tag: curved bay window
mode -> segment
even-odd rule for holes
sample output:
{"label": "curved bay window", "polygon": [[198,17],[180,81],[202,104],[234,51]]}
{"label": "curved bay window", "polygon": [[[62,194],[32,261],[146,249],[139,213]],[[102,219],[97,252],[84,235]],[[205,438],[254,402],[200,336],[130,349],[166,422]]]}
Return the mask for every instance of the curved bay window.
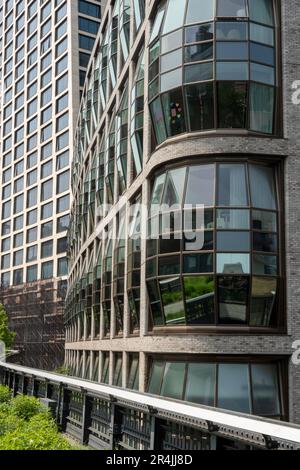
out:
{"label": "curved bay window", "polygon": [[125,191],[127,182],[127,157],[128,135],[128,85],[126,85],[121,97],[120,104],[116,119],[117,128],[116,131],[116,157],[118,176],[118,189],[120,196]]}
{"label": "curved bay window", "polygon": [[159,9],[154,20],[149,46],[149,100],[154,132],[158,145],[169,137],[186,132],[233,129],[247,130],[252,133],[269,135],[278,133],[278,125],[275,121],[279,82],[276,71],[278,67],[277,49],[278,37],[278,20],[275,0],[206,0],[199,5],[198,0],[168,0]]}
{"label": "curved bay window", "polygon": [[159,395],[175,399],[193,402],[198,404],[278,419],[285,415],[285,398],[281,393],[286,378],[285,365],[283,361],[257,358],[249,363],[244,358],[225,359],[216,361],[211,358],[207,360],[184,362],[173,360],[157,359],[153,360],[148,386],[148,393]]}
{"label": "curved bay window", "polygon": [[153,183],[148,224],[147,257],[146,274],[152,321],[153,326],[209,326],[265,328],[283,328],[283,320],[280,315],[282,302],[281,271],[279,252],[279,201],[276,168],[265,164],[224,162],[178,167],[157,175]]}
{"label": "curved bay window", "polygon": [[131,211],[130,216],[128,242],[128,272],[127,276],[128,282],[128,296],[130,316],[130,328],[131,332],[139,328],[140,308],[140,302],[141,266],[141,195],[139,195],[133,202],[130,208]]}

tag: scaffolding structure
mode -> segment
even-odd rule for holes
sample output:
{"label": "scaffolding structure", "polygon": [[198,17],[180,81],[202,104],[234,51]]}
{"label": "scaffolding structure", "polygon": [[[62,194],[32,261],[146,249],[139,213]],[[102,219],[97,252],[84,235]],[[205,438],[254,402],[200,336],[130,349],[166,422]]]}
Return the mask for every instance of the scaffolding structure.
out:
{"label": "scaffolding structure", "polygon": [[0,301],[4,306],[8,314],[10,329],[16,333],[14,348],[20,352],[14,357],[14,362],[31,367],[47,370],[54,370],[62,365],[64,361],[64,321],[63,316],[67,282],[60,279],[49,280],[23,284],[19,286],[11,286],[7,287],[1,286],[0,293]]}

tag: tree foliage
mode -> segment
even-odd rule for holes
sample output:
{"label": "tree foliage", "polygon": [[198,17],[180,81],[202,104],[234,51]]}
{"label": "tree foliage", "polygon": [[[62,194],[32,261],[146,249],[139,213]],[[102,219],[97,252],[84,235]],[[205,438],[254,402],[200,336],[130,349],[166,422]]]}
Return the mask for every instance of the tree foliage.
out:
{"label": "tree foliage", "polygon": [[0,450],[75,450],[79,448],[72,446],[64,436],[58,432],[56,424],[48,410],[37,398],[21,395],[12,398],[12,394],[8,387],[0,386]]}
{"label": "tree foliage", "polygon": [[10,349],[12,347],[16,333],[10,331],[8,323],[8,316],[2,304],[0,304],[0,341],[4,342],[6,349]]}

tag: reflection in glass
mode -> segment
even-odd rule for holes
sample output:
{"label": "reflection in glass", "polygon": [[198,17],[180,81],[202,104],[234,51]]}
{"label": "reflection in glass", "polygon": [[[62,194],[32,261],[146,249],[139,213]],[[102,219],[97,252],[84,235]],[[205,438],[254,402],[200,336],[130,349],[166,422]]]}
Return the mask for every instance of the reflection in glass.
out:
{"label": "reflection in glass", "polygon": [[263,255],[253,255],[253,274],[265,275],[269,275],[276,276],[277,274],[277,257],[275,256]]}
{"label": "reflection in glass", "polygon": [[257,277],[253,276],[252,281],[251,303],[250,320],[250,326],[267,327],[272,323],[272,315],[274,310],[277,287],[277,279],[273,278]]}
{"label": "reflection in glass", "polygon": [[159,281],[160,288],[163,306],[164,306],[164,310],[166,322],[166,324],[185,324],[185,318],[183,300],[183,296],[180,278],[175,278],[164,280]]}
{"label": "reflection in glass", "polygon": [[250,413],[249,381],[248,372],[248,364],[219,364],[218,371],[218,402],[217,406],[224,409],[228,409],[240,412]]}
{"label": "reflection in glass", "polygon": [[231,209],[217,209],[217,229],[250,229],[250,223],[249,218],[250,214],[249,210]]}
{"label": "reflection in glass", "polygon": [[276,210],[276,196],[274,176],[274,172],[272,168],[263,166],[255,165],[250,165],[250,183],[252,198],[252,205],[257,208]]}
{"label": "reflection in glass", "polygon": [[216,22],[216,40],[242,41],[246,41],[248,38],[248,22]]}
{"label": "reflection in glass", "polygon": [[238,251],[236,252],[250,251],[250,232],[244,232],[218,231],[217,234],[217,250],[220,251]]}
{"label": "reflection in glass", "polygon": [[224,83],[218,83],[218,127],[223,128],[245,128],[247,103],[247,85],[243,83],[232,82]]}
{"label": "reflection in glass", "polygon": [[250,83],[250,128],[255,131],[266,133],[273,133],[274,110],[275,98],[274,88],[266,86],[261,84],[255,83]]}
{"label": "reflection in glass", "polygon": [[274,234],[259,232],[253,232],[253,250],[257,251],[270,252],[276,252],[277,250],[277,236]]}
{"label": "reflection in glass", "polygon": [[184,265],[183,267],[184,273],[209,273],[213,272],[213,257],[212,253],[207,253],[209,254],[196,254],[184,255],[183,260]]}
{"label": "reflection in glass", "polygon": [[152,315],[153,323],[157,326],[162,325],[164,324],[162,308],[161,307],[160,297],[156,280],[150,280],[152,281],[147,281],[147,287],[150,304]]}
{"label": "reflection in glass", "polygon": [[209,324],[214,323],[214,278],[210,276],[198,276],[196,277],[184,277],[184,291],[186,303],[186,320],[188,325],[199,324]]}
{"label": "reflection in glass", "polygon": [[214,406],[215,385],[216,375],[216,368],[215,364],[195,363],[190,363],[188,366],[187,379],[186,383],[184,400],[208,406]]}
{"label": "reflection in glass", "polygon": [[280,403],[277,370],[277,366],[274,364],[254,364],[251,366],[252,376],[253,402],[253,413],[258,415],[267,416],[280,416]]}
{"label": "reflection in glass", "polygon": [[159,361],[155,361],[152,368],[151,375],[148,388],[148,393],[153,394],[160,394],[161,384],[165,363]]}
{"label": "reflection in glass", "polygon": [[257,210],[253,210],[252,213],[252,223],[253,229],[257,230],[261,230],[269,232],[276,232],[277,230],[277,217],[275,212],[269,212]]}
{"label": "reflection in glass", "polygon": [[162,204],[167,206],[165,209],[171,208],[171,206],[176,205],[181,205],[185,182],[186,167],[181,167],[183,168],[176,169],[168,172],[163,195],[162,200]]}
{"label": "reflection in glass", "polygon": [[187,86],[185,87],[185,91],[187,104],[190,127],[191,131],[210,129],[214,128],[214,118],[213,87],[213,83],[206,83],[204,84],[198,84]]}
{"label": "reflection in glass", "polygon": [[247,14],[247,9],[246,0],[218,0],[217,3],[217,16],[240,17],[245,17]]}
{"label": "reflection in glass", "polygon": [[214,206],[214,190],[215,170],[214,165],[201,165],[199,166],[191,166],[189,169],[187,186],[185,202],[185,205],[190,204],[194,205],[198,204],[202,204],[206,206]]}
{"label": "reflection in glass", "polygon": [[161,395],[171,398],[178,399],[183,399],[183,390],[186,364],[178,362],[171,363],[167,362],[165,367],[162,385],[161,390]]}
{"label": "reflection in glass", "polygon": [[210,43],[195,44],[197,45],[188,46],[184,48],[184,61],[187,62],[196,62],[206,60],[213,59],[213,42],[208,42]]}
{"label": "reflection in glass", "polygon": [[199,25],[185,28],[185,41],[187,44],[197,42],[211,40],[213,39],[213,32],[214,28],[213,27],[213,23],[209,23],[205,24]]}
{"label": "reflection in glass", "polygon": [[218,205],[225,206],[247,206],[248,204],[247,188],[246,183],[245,166],[240,164],[220,164],[218,170]]}
{"label": "reflection in glass", "polygon": [[249,10],[249,15],[252,20],[259,23],[263,23],[272,26],[274,25],[273,1],[274,0],[260,0],[259,2],[256,0],[248,0]]}
{"label": "reflection in glass", "polygon": [[199,0],[189,0],[187,11],[186,19],[186,23],[194,23],[198,21],[200,22],[212,19],[214,15],[214,2],[211,0],[201,0],[201,5],[199,5]]}
{"label": "reflection in glass", "polygon": [[250,274],[250,258],[249,254],[239,253],[238,254],[232,253],[217,253],[217,273],[222,274]]}
{"label": "reflection in glass", "polygon": [[246,315],[249,292],[249,278],[240,276],[234,277],[229,276],[227,277],[219,277],[218,282],[219,313],[220,323],[227,324],[246,324]]}

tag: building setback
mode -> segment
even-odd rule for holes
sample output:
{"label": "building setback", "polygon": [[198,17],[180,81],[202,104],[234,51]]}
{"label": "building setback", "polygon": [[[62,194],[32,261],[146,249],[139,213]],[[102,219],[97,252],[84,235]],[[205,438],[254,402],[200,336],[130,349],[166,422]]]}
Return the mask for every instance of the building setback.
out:
{"label": "building setback", "polygon": [[[72,173],[73,202],[69,236],[70,271],[66,315],[66,362],[72,374],[97,381],[232,410],[300,422],[299,400],[300,368],[292,360],[293,344],[299,337],[298,285],[299,281],[299,130],[300,108],[292,102],[293,82],[300,78],[300,68],[295,45],[299,44],[299,1],[254,0],[222,1],[207,0],[200,9],[198,0],[143,1],[112,1],[106,8],[87,76],[76,134],[76,145]],[[176,223],[188,210],[184,205],[194,205],[193,231],[205,241],[195,249],[191,232],[176,238],[180,229]],[[198,225],[196,204],[204,206],[204,220]],[[139,218],[139,206],[147,206],[149,210]],[[148,236],[153,228],[157,227],[158,238]],[[157,204],[166,204],[164,211],[159,211]],[[113,205],[106,211],[105,203]]]}
{"label": "building setback", "polygon": [[[68,0],[9,0],[0,2],[0,83],[1,193],[1,298],[9,314],[11,328],[17,332],[15,347],[21,354],[18,359],[27,365],[47,368],[51,368],[63,362],[64,335],[62,317],[62,310],[67,273],[66,236],[69,223],[70,197],[70,167],[73,151],[74,128],[87,66],[101,20],[101,0]],[[31,311],[28,316],[28,297],[30,291],[30,305]],[[51,315],[51,328],[46,316]],[[56,344],[54,353],[52,343]]]}

